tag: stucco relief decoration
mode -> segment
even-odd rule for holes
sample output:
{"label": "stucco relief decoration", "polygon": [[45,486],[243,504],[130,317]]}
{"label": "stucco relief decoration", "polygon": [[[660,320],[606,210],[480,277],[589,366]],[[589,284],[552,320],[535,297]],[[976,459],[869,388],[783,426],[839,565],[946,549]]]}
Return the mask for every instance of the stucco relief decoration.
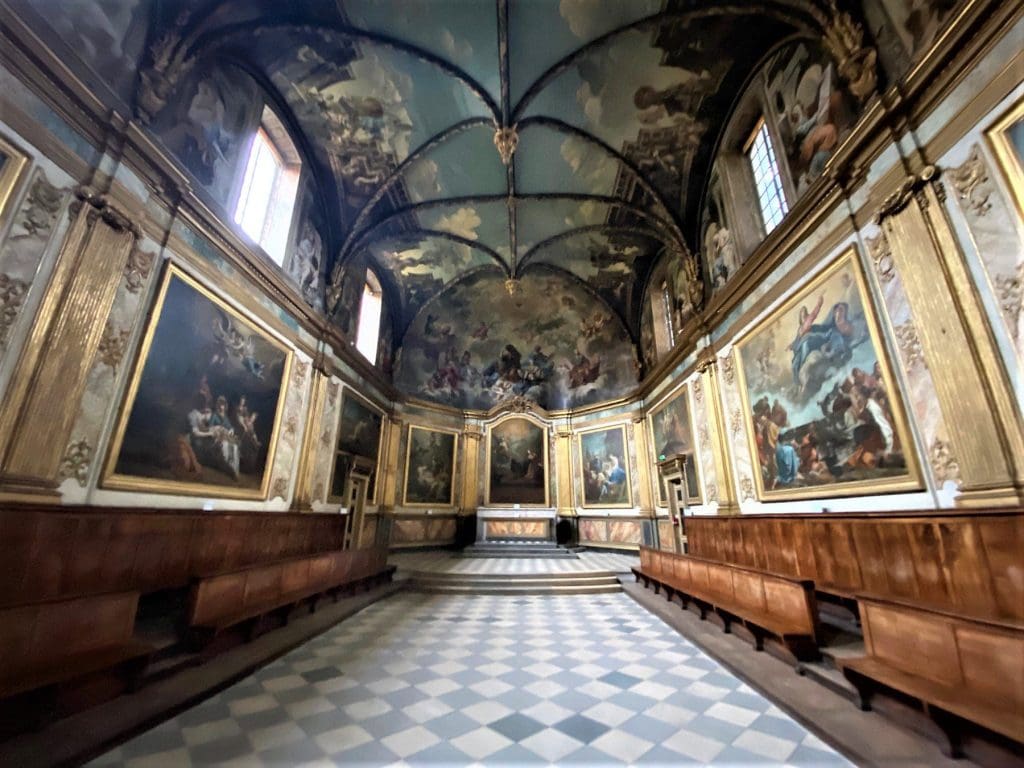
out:
{"label": "stucco relief decoration", "polygon": [[86,487],[89,469],[93,455],[93,448],[85,438],[69,443],[60,467],[58,476],[62,480],[72,478],[82,487]]}
{"label": "stucco relief decoration", "polygon": [[705,486],[705,490],[708,503],[717,502],[717,485],[713,483],[709,483]]}
{"label": "stucco relief decoration", "polygon": [[741,498],[742,501],[751,500],[755,498],[755,491],[753,479],[745,476],[741,478],[740,482]]}
{"label": "stucco relief decoration", "polygon": [[1024,304],[1024,262],[1020,262],[1014,276],[997,275],[995,279],[995,288],[1000,307],[1008,320],[1009,331],[1014,341],[1021,341],[1022,304]]}
{"label": "stucco relief decoration", "polygon": [[28,290],[29,284],[24,281],[15,279],[5,274],[0,274],[0,344],[5,342],[8,334],[16,319]]}
{"label": "stucco relief decoration", "polygon": [[61,206],[62,198],[61,190],[51,184],[41,175],[30,190],[27,200],[27,204],[18,223],[22,231],[12,233],[10,240],[15,240],[26,237],[44,236],[51,230]]}
{"label": "stucco relief decoration", "polygon": [[699,404],[702,403],[703,395],[703,387],[701,378],[694,379],[691,385],[695,402]]}
{"label": "stucco relief decoration", "polygon": [[297,360],[294,365],[292,377],[292,385],[295,387],[300,389],[305,386],[307,376],[309,372],[310,366],[309,362]]}
{"label": "stucco relief decoration", "polygon": [[937,437],[932,443],[929,449],[929,460],[936,480],[940,485],[949,480],[956,481],[959,477],[959,465],[948,442]]}
{"label": "stucco relief decoration", "polygon": [[894,327],[897,343],[901,356],[908,371],[914,370],[919,365],[926,366],[920,339],[916,326],[911,322],[907,322]]}
{"label": "stucco relief decoration", "polygon": [[127,291],[134,294],[139,293],[152,272],[156,259],[156,254],[139,248],[133,248],[126,263],[123,274]]}
{"label": "stucco relief decoration", "polygon": [[985,217],[993,207],[990,199],[993,189],[989,183],[989,173],[979,147],[975,145],[967,159],[963,164],[951,170],[949,177],[960,199],[965,201],[970,212],[977,217]]}
{"label": "stucco relief decoration", "polygon": [[892,255],[891,248],[887,238],[883,232],[875,237],[868,237],[866,241],[871,260],[879,280],[883,283],[891,282],[896,277],[896,270]]}
{"label": "stucco relief decoration", "polygon": [[272,485],[270,497],[271,499],[278,498],[287,499],[290,481],[290,477],[285,475],[275,479]]}
{"label": "stucco relief decoration", "polygon": [[722,369],[723,377],[726,383],[731,386],[735,381],[735,368],[732,355],[721,358],[720,364]]}
{"label": "stucco relief decoration", "polygon": [[109,319],[97,349],[97,358],[98,362],[110,368],[112,375],[116,375],[118,369],[123,359],[130,334],[130,329],[119,329],[112,325]]}
{"label": "stucco relief decoration", "polygon": [[738,438],[742,430],[743,424],[743,417],[742,412],[739,408],[735,408],[730,415],[730,434],[734,440]]}

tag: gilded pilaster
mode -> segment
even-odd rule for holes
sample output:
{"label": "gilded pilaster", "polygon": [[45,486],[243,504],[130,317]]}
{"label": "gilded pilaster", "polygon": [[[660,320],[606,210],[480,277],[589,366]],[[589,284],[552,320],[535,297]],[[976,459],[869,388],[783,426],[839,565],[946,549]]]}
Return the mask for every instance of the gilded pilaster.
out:
{"label": "gilded pilaster", "polygon": [[710,444],[718,481],[717,488],[718,514],[723,515],[739,514],[739,509],[732,463],[730,459],[727,442],[729,434],[727,424],[726,412],[720,380],[719,361],[712,348],[704,348],[698,363],[698,367],[706,396],[708,415],[708,427],[710,434]]}
{"label": "gilded pilaster", "polygon": [[404,424],[403,420],[394,416],[385,417],[385,435],[382,441],[383,451],[378,460],[378,483],[382,484],[378,493],[378,503],[381,511],[392,510],[401,496],[401,491],[398,487],[400,447],[400,443]]}
{"label": "gilded pilaster", "polygon": [[642,414],[632,420],[632,431],[635,454],[637,458],[638,480],[638,504],[641,512],[648,513],[651,517],[655,516],[655,505],[652,493],[656,483],[661,481],[656,475],[652,477],[652,467],[650,460],[646,424],[646,420]]}
{"label": "gilded pilaster", "polygon": [[326,394],[329,377],[320,371],[313,368],[311,390],[305,417],[306,425],[296,475],[296,481],[291,508],[295,511],[309,511],[312,505],[314,488],[313,489],[318,446],[322,428],[322,414],[326,398]]}
{"label": "gilded pilaster", "polygon": [[1020,503],[1024,495],[1024,433],[1019,412],[988,321],[956,238],[941,206],[946,196],[936,168],[929,166],[916,176],[908,177],[899,190],[887,199],[876,217],[891,244],[892,258],[904,282],[907,298],[917,326],[921,350],[934,379],[937,397],[945,415],[954,454],[958,458],[963,494],[957,501],[962,507]]}
{"label": "gilded pilaster", "polygon": [[575,507],[573,497],[573,449],[573,433],[568,426],[556,428],[555,435],[556,502],[558,516],[575,516]]}
{"label": "gilded pilaster", "polygon": [[460,506],[459,510],[462,515],[474,515],[479,504],[479,466],[483,434],[482,427],[471,424],[466,426],[462,434],[462,440],[463,460],[462,464]]}
{"label": "gilded pilaster", "polygon": [[28,339],[22,351],[0,411],[0,482],[5,492],[53,492],[59,482],[60,467],[90,370],[103,342],[106,323],[122,274],[138,234],[136,227],[102,199],[80,191],[81,200],[73,206],[74,217]]}

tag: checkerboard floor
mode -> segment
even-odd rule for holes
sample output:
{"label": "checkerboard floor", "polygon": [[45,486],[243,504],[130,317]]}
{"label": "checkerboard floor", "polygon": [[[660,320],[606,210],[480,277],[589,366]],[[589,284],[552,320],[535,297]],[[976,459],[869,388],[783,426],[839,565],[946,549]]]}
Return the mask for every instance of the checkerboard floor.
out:
{"label": "checkerboard floor", "polygon": [[350,766],[561,765],[573,766],[702,764],[824,766],[850,763],[626,595],[504,597],[402,594],[375,604],[201,704],[95,760],[91,766],[182,766],[226,763],[249,766],[338,765]]}
{"label": "checkerboard floor", "polygon": [[440,572],[458,574],[526,574],[535,575],[598,572],[617,572],[628,573],[631,567],[640,565],[636,554],[622,554],[602,552],[580,552],[578,559],[540,558],[467,558],[455,553],[440,551],[411,553],[393,553],[389,555],[389,563],[397,564],[403,570]]}

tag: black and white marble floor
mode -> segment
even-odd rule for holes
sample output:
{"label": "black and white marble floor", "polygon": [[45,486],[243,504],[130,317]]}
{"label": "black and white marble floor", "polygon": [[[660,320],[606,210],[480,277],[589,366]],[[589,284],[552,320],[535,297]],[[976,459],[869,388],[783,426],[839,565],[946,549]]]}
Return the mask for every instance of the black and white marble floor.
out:
{"label": "black and white marble floor", "polygon": [[325,765],[363,766],[548,765],[774,765],[817,766],[850,765],[845,759],[624,594],[532,597],[437,596],[403,593],[368,608],[198,706],[141,735],[93,762],[92,766],[179,766],[221,764],[264,766]]}

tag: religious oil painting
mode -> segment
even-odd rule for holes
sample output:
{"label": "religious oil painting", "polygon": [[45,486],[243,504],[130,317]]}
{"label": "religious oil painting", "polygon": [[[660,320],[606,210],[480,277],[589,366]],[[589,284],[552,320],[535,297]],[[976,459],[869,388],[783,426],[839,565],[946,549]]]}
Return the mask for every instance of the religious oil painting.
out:
{"label": "religious oil painting", "polygon": [[382,427],[382,414],[353,393],[351,389],[346,389],[343,396],[337,451],[370,459],[376,462],[379,452]]}
{"label": "religious oil painting", "polygon": [[[686,456],[686,476],[688,500],[692,505],[702,503],[696,465],[697,459],[694,447],[693,434],[688,397],[688,386],[684,385],[668,398],[665,402],[654,409],[649,417],[654,455],[656,463],[680,454]],[[661,505],[668,504],[661,478],[657,478],[658,496]]]}
{"label": "religious oil painting", "polygon": [[583,507],[626,508],[632,506],[626,435],[624,424],[614,427],[584,432],[579,434],[579,444],[583,486]]}
{"label": "religious oil painting", "polygon": [[404,502],[407,506],[432,506],[449,507],[454,505],[454,466],[457,436],[452,432],[410,426],[408,437]]}
{"label": "religious oil painting", "polygon": [[177,268],[170,266],[161,285],[112,446],[103,484],[107,488],[243,498],[265,499],[291,357],[289,351]]}
{"label": "religious oil painting", "polygon": [[985,133],[995,155],[1005,180],[1011,191],[1019,215],[1024,220],[1024,99],[1021,99],[996,121],[994,125]]}
{"label": "religious oil painting", "polygon": [[489,429],[488,452],[488,480],[486,490],[486,505],[502,505],[547,506],[548,501],[547,466],[547,432],[544,427],[526,418],[512,417],[493,426]]}
{"label": "religious oil painting", "polygon": [[764,500],[849,495],[919,488],[918,471],[898,389],[889,365],[855,251],[851,250],[788,300],[737,345],[741,394],[751,423],[750,444],[760,498]]}

